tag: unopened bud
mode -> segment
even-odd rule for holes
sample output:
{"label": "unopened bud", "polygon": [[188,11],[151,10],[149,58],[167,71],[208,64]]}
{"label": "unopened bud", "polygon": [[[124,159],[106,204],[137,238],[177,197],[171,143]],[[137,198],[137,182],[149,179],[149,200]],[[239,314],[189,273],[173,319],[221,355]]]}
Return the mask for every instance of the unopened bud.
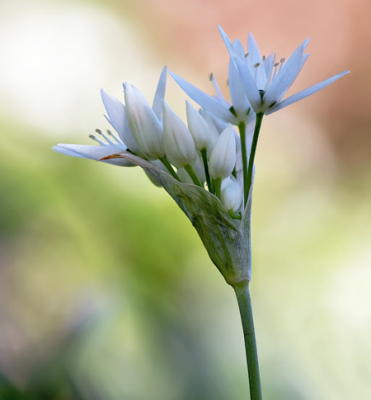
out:
{"label": "unopened bud", "polygon": [[191,165],[196,162],[197,154],[194,141],[190,132],[187,127],[181,119],[171,108],[165,100],[163,102],[163,117],[164,143],[165,151],[168,159],[176,168],[181,168],[187,165]]}
{"label": "unopened bud", "polygon": [[235,166],[236,162],[236,150],[235,135],[233,127],[229,124],[220,135],[218,140],[215,145],[210,157],[209,164],[209,168],[210,176],[214,179],[220,178],[224,179],[230,176]]}
{"label": "unopened bud", "polygon": [[233,178],[228,178],[222,182],[221,197],[221,201],[228,211],[238,212],[240,209],[242,204],[243,194],[242,188],[238,182]]}
{"label": "unopened bud", "polygon": [[195,145],[196,149],[200,151],[205,148],[209,149],[215,142],[214,136],[210,130],[209,126],[203,117],[187,100],[186,102],[186,111],[187,115],[188,127],[192,135]]}

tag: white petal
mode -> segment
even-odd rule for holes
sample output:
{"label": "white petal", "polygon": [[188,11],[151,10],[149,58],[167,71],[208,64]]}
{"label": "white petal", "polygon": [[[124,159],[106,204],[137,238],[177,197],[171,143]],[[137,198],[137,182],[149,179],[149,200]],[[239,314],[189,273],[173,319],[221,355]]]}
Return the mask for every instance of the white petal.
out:
{"label": "white petal", "polygon": [[126,83],[124,84],[126,109],[130,130],[138,146],[145,156],[150,160],[162,158],[165,153],[163,143],[163,138],[162,127],[158,119],[142,93],[136,88]]}
{"label": "white petal", "polygon": [[229,52],[233,47],[233,45],[232,43],[224,31],[221,27],[222,26],[218,25],[218,28],[224,42]]}
{"label": "white petal", "polygon": [[258,63],[261,64],[262,62],[262,58],[258,47],[254,37],[252,33],[249,33],[248,36],[247,52],[249,53],[248,60],[249,58],[252,67]]}
{"label": "white petal", "polygon": [[115,97],[110,95],[101,88],[101,97],[107,113],[108,115],[108,120],[112,126],[116,131],[122,140],[124,141],[124,135],[126,114],[125,113],[125,106],[117,99]]}
{"label": "white petal", "polygon": [[297,76],[301,70],[304,64],[303,62],[304,58],[303,53],[309,41],[309,38],[297,48],[284,65],[281,71],[278,75],[273,81],[269,87],[263,98],[265,105],[265,109],[269,108],[270,105],[277,101],[285,93],[295,80]]}
{"label": "white petal", "polygon": [[250,104],[242,87],[238,72],[233,61],[230,59],[229,68],[229,87],[232,104],[238,116],[238,117],[243,116],[243,121],[250,107]]}
{"label": "white petal", "polygon": [[282,101],[282,102],[265,112],[268,115],[277,111],[309,96],[315,93],[329,85],[350,72],[351,71],[345,71],[330,78],[324,81],[302,91],[295,94]]}
{"label": "white petal", "polygon": [[225,106],[218,100],[210,96],[186,81],[182,78],[175,74],[169,71],[169,73],[183,90],[187,93],[187,95],[191,98],[203,108],[208,111],[214,114],[220,118],[226,121],[232,121],[234,117],[233,116],[226,106]]}
{"label": "white petal", "polygon": [[167,67],[165,66],[162,70],[160,76],[157,88],[155,94],[152,108],[155,114],[159,120],[160,122],[162,119],[162,102],[165,96],[166,87],[167,73]]}
{"label": "white petal", "polygon": [[252,75],[251,74],[249,69],[244,61],[239,58],[233,57],[232,58],[235,64],[239,73],[240,79],[248,99],[255,112],[260,112],[261,102],[261,98],[260,93]]}
{"label": "white petal", "polygon": [[102,146],[86,145],[64,144],[59,144],[53,148],[53,150],[71,156],[90,159],[98,161],[102,161],[108,163],[121,166],[135,166],[131,162],[124,158],[117,157],[110,160],[101,160],[102,158],[110,156],[117,154],[120,154],[120,150],[112,146]]}
{"label": "white petal", "polygon": [[245,56],[245,51],[243,46],[240,40],[238,39],[236,39],[233,44],[233,48],[237,55],[242,58]]}

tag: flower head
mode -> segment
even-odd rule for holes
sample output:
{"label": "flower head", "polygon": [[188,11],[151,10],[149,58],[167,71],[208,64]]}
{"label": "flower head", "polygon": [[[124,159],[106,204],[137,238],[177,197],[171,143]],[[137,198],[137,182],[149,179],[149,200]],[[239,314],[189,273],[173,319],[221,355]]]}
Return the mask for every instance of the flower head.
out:
{"label": "flower head", "polygon": [[276,54],[271,54],[266,57],[261,55],[253,35],[250,33],[248,38],[247,53],[244,49],[243,46],[238,39],[233,44],[220,26],[219,27],[220,32],[231,58],[238,72],[242,86],[251,105],[256,113],[261,113],[270,114],[313,94],[327,86],[349,72],[345,71],[298,93],[282,101],[284,96],[302,69],[309,55],[304,53],[309,42],[309,38],[300,44],[287,61],[283,58],[276,62]]}

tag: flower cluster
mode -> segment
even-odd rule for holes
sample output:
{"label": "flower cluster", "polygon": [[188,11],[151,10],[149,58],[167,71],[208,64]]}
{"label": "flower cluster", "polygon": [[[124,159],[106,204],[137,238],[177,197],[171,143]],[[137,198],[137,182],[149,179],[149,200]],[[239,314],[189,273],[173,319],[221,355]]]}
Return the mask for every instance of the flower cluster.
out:
{"label": "flower cluster", "polygon": [[[169,73],[178,84],[201,108],[197,111],[187,100],[186,105],[187,124],[186,125],[165,100],[167,69],[163,67],[154,98],[152,107],[137,88],[128,83],[123,84],[125,104],[102,90],[101,95],[107,114],[106,118],[117,134],[97,130],[98,136],[91,136],[100,146],[93,146],[66,144],[58,144],[54,150],[71,156],[92,159],[121,166],[141,166],[154,184],[165,188],[192,221],[205,245],[212,259],[219,269],[227,268],[223,275],[231,275],[228,265],[237,264],[236,260],[228,261],[240,242],[249,242],[250,232],[250,205],[254,168],[254,157],[263,116],[275,112],[322,89],[348,72],[344,72],[283,100],[285,94],[298,75],[309,55],[304,53],[309,41],[305,40],[293,53],[289,59],[276,62],[276,55],[261,56],[254,38],[250,33],[246,51],[239,40],[231,42],[223,30],[219,29],[230,56],[228,78],[230,101],[224,98],[213,75],[209,76],[216,89],[216,96],[208,95],[172,72]],[[214,234],[218,230],[222,233],[217,237],[210,238],[210,230]],[[249,273],[240,275],[238,279],[250,279]],[[239,134],[232,127],[237,125]],[[234,247],[226,251],[229,245]],[[232,231],[240,232],[239,236]],[[249,253],[245,258],[250,259]]]}

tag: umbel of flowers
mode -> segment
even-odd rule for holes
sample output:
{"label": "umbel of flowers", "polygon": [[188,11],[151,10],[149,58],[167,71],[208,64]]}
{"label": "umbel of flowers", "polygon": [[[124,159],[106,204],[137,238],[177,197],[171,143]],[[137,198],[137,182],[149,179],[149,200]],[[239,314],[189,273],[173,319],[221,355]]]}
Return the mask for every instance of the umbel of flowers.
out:
{"label": "umbel of flowers", "polygon": [[208,95],[174,73],[169,73],[182,89],[201,107],[197,110],[187,100],[186,105],[187,124],[175,113],[165,99],[167,68],[162,69],[152,107],[138,89],[129,83],[123,83],[125,104],[102,90],[101,95],[107,114],[106,118],[116,133],[108,130],[106,134],[97,129],[97,135],[89,136],[100,145],[59,144],[52,149],[67,155],[90,159],[125,167],[140,166],[154,184],[165,189],[189,218],[199,235],[211,259],[229,284],[235,288],[240,308],[245,335],[251,395],[251,399],[261,399],[261,393],[248,284],[251,279],[251,258],[250,227],[252,192],[254,176],[254,159],[263,117],[315,93],[349,72],[345,71],[294,95],[284,99],[286,93],[303,67],[309,55],[304,53],[309,41],[305,40],[293,53],[288,60],[276,58],[276,53],[262,56],[252,34],[248,36],[247,50],[238,39],[232,43],[223,30],[219,27],[221,35],[229,53],[229,74],[228,79],[230,99],[224,98],[213,75],[209,76],[215,87],[216,95]]}

